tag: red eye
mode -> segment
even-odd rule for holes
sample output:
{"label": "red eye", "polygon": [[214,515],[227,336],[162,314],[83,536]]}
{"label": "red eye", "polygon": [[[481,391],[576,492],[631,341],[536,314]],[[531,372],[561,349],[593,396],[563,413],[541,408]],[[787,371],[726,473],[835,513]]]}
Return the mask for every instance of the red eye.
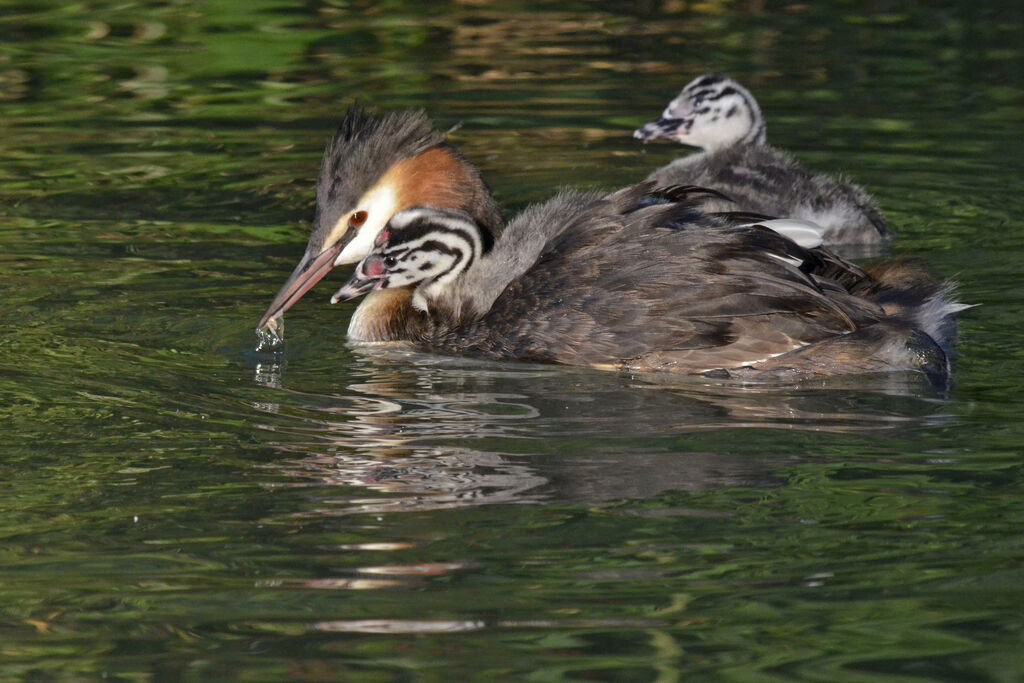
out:
{"label": "red eye", "polygon": [[352,213],[350,217],[349,224],[353,227],[359,227],[364,224],[368,216],[367,211],[360,210]]}

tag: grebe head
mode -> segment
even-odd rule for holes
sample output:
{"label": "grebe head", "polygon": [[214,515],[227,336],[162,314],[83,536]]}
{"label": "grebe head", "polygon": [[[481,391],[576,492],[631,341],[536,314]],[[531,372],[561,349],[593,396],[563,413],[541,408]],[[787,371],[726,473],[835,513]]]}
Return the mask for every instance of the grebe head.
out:
{"label": "grebe head", "polygon": [[408,207],[427,206],[464,211],[492,238],[503,228],[496,204],[475,168],[450,146],[421,110],[396,111],[379,117],[353,106],[346,114],[335,136],[325,150],[316,188],[316,208],[312,231],[304,255],[261,319],[258,331],[278,319],[336,265],[360,262],[370,251],[377,235],[394,214]]}
{"label": "grebe head", "polygon": [[634,137],[645,142],[663,138],[712,151],[740,143],[749,144],[760,144],[765,142],[765,124],[756,100],[749,92],[735,81],[718,74],[706,74],[695,79],[685,86],[678,96],[669,103],[658,121],[648,123],[634,131]]}
{"label": "grebe head", "polygon": [[377,236],[371,252],[358,264],[352,277],[331,299],[332,303],[351,299],[373,290],[410,286],[416,286],[412,304],[419,310],[427,310],[429,301],[440,294],[457,278],[481,259],[491,246],[480,226],[464,212],[427,208],[416,208],[397,213]]}

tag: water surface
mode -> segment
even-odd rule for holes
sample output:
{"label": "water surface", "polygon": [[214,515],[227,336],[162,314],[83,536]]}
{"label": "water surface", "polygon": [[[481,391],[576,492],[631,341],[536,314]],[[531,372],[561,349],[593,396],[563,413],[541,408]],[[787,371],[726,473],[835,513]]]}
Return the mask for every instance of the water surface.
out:
{"label": "water surface", "polygon": [[[1017,680],[1022,676],[1024,501],[1020,275],[1024,263],[1021,8],[995,2],[953,3],[442,3],[418,10],[401,3],[298,3],[260,0],[247,3],[19,3],[0,10],[0,284],[4,302],[0,345],[0,669],[5,679],[71,679],[437,680],[452,678],[557,680]],[[749,84],[769,119],[769,139],[823,170],[847,172],[872,191],[900,237],[890,253],[923,258],[942,276],[959,279],[963,300],[982,305],[963,314],[953,387],[941,396],[915,378],[891,377],[751,388],[524,364],[481,362],[351,347],[343,339],[351,307],[326,305],[340,272],[289,313],[285,353],[254,353],[253,326],[303,251],[321,150],[347,104],[424,107],[482,169],[508,215],[564,184],[612,187],[637,180],[682,152],[671,145],[637,146],[629,132],[657,114],[686,81],[711,68]]]}

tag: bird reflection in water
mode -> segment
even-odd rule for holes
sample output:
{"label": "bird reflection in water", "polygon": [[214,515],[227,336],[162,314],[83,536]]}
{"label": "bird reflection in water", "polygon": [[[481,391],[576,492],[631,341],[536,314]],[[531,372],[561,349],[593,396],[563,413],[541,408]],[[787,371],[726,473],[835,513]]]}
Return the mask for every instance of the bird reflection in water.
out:
{"label": "bird reflection in water", "polygon": [[[773,472],[806,458],[806,439],[798,446],[779,438],[776,450],[703,448],[698,437],[681,449],[677,436],[746,428],[862,435],[945,422],[944,404],[918,376],[860,377],[798,385],[753,387],[675,378],[625,375],[570,368],[484,362],[436,356],[379,346],[356,346],[345,391],[335,395],[281,391],[278,403],[262,402],[253,406],[270,417],[261,427],[282,437],[271,444],[285,456],[274,464],[292,485],[321,489],[320,503],[303,513],[315,516],[440,509],[492,504],[532,504],[553,501],[589,503],[649,499],[670,491],[704,491],[722,488],[775,486],[781,481]],[[280,390],[284,383],[280,361],[257,367],[257,383]]]}

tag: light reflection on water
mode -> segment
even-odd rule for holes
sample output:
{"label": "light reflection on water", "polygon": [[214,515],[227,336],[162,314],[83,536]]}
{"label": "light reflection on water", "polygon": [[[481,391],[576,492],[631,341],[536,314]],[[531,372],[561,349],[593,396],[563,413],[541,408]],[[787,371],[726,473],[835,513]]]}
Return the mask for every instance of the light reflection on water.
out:
{"label": "light reflection on water", "polygon": [[511,630],[524,629],[551,629],[574,628],[590,629],[613,628],[659,628],[668,626],[671,622],[665,620],[643,619],[614,619],[562,620],[498,621],[491,623],[484,621],[432,621],[392,619],[388,620],[354,620],[319,622],[312,625],[313,630],[341,633],[413,634],[457,633],[493,629]]}

